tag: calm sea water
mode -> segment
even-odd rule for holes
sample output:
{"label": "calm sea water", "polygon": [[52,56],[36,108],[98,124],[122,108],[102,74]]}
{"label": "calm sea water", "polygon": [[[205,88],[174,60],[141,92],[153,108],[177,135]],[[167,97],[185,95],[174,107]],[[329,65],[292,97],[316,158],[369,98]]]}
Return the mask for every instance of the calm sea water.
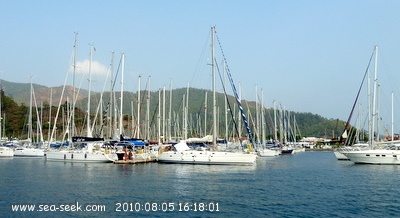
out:
{"label": "calm sea water", "polygon": [[[165,164],[152,163],[135,165],[95,164],[48,162],[41,158],[22,158],[0,159],[0,217],[110,217],[123,216],[178,217],[347,217],[400,217],[400,166],[356,165],[348,161],[337,161],[332,152],[305,152],[295,155],[270,158],[258,158],[256,166],[221,166]],[[16,212],[12,207],[16,205],[35,205],[34,211]],[[88,207],[96,212],[82,211],[64,211],[67,210],[84,210]]]}

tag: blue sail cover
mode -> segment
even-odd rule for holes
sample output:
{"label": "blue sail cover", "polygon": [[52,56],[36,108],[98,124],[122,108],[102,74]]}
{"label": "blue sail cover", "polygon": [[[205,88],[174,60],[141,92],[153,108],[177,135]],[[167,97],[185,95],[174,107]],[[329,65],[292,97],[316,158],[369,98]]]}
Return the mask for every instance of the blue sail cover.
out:
{"label": "blue sail cover", "polygon": [[120,135],[120,141],[123,142],[127,142],[131,143],[135,146],[143,146],[147,145],[147,144],[144,140],[136,138],[127,138],[122,135]]}
{"label": "blue sail cover", "polygon": [[131,143],[135,146],[144,146],[147,144],[143,141],[135,140],[124,140]]}

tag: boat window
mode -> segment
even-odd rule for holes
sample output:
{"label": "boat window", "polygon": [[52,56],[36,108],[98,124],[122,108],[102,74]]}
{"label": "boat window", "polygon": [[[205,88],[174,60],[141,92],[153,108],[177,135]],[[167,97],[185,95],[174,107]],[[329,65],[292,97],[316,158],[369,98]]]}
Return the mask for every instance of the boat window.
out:
{"label": "boat window", "polygon": [[378,157],[381,155],[376,155]]}
{"label": "boat window", "polygon": [[371,155],[367,154],[365,155],[369,157]]}

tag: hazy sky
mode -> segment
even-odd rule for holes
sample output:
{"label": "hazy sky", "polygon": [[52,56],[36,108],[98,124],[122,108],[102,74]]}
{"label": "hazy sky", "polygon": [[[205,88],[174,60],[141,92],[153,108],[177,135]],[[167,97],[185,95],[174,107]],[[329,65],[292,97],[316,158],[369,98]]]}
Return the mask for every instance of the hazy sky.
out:
{"label": "hazy sky", "polygon": [[[115,51],[115,69],[120,59],[121,53],[125,53],[125,75],[124,86],[126,91],[137,91],[139,74],[143,90],[150,75],[150,89],[156,90],[164,86],[168,89],[172,79],[173,88],[191,87],[211,89],[210,50],[210,27],[215,25],[217,33],[235,83],[240,83],[244,99],[255,100],[255,90],[264,91],[264,102],[267,107],[271,107],[274,100],[287,109],[300,112],[310,112],[329,118],[346,120],[349,114],[374,46],[379,44],[379,73],[381,88],[381,112],[390,117],[390,93],[394,91],[395,107],[399,108],[400,46],[400,1],[360,0],[309,0],[243,1],[229,0],[207,1],[168,0],[156,1],[101,1],[2,1],[0,9],[1,28],[0,41],[0,78],[13,82],[29,83],[31,75],[33,82],[47,86],[62,86],[67,75],[67,84],[72,85],[72,75],[68,72],[71,67],[75,32],[78,33],[77,65],[81,87],[87,89],[87,71],[83,68],[89,59],[90,43],[97,49],[93,54],[92,75],[94,89],[101,92],[111,60],[111,51]],[[222,59],[218,46],[217,59],[220,65]],[[223,91],[219,85],[218,91]]]}

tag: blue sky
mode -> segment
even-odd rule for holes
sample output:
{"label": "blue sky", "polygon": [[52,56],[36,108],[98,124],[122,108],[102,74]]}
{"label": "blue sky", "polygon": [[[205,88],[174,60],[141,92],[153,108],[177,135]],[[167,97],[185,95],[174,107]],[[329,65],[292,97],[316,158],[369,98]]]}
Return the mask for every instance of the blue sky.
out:
{"label": "blue sky", "polygon": [[[111,62],[111,51],[115,51],[115,65],[119,61],[121,53],[125,53],[125,91],[137,91],[137,78],[141,75],[143,90],[149,75],[151,89],[156,90],[165,86],[168,90],[171,79],[174,88],[191,87],[211,89],[209,44],[210,40],[210,27],[214,25],[235,82],[241,84],[243,99],[255,100],[255,86],[260,94],[263,89],[265,106],[271,107],[274,100],[289,110],[314,113],[329,118],[347,120],[356,94],[374,46],[379,44],[379,75],[382,89],[381,112],[390,115],[390,92],[395,91],[395,107],[399,107],[400,47],[400,1],[352,0],[257,1],[222,0],[218,1],[141,1],[131,0],[127,1],[2,1],[0,9],[1,28],[0,41],[0,77],[6,81],[28,83],[32,75],[32,82],[47,86],[62,86],[71,64],[75,32],[78,32],[78,64],[88,63],[90,43],[97,49],[93,54],[92,71],[93,87],[100,92],[105,82],[105,74]],[[81,75],[83,88],[87,88],[86,78]],[[70,75],[66,83],[72,85],[72,80]],[[217,60],[223,59],[218,53]]]}

